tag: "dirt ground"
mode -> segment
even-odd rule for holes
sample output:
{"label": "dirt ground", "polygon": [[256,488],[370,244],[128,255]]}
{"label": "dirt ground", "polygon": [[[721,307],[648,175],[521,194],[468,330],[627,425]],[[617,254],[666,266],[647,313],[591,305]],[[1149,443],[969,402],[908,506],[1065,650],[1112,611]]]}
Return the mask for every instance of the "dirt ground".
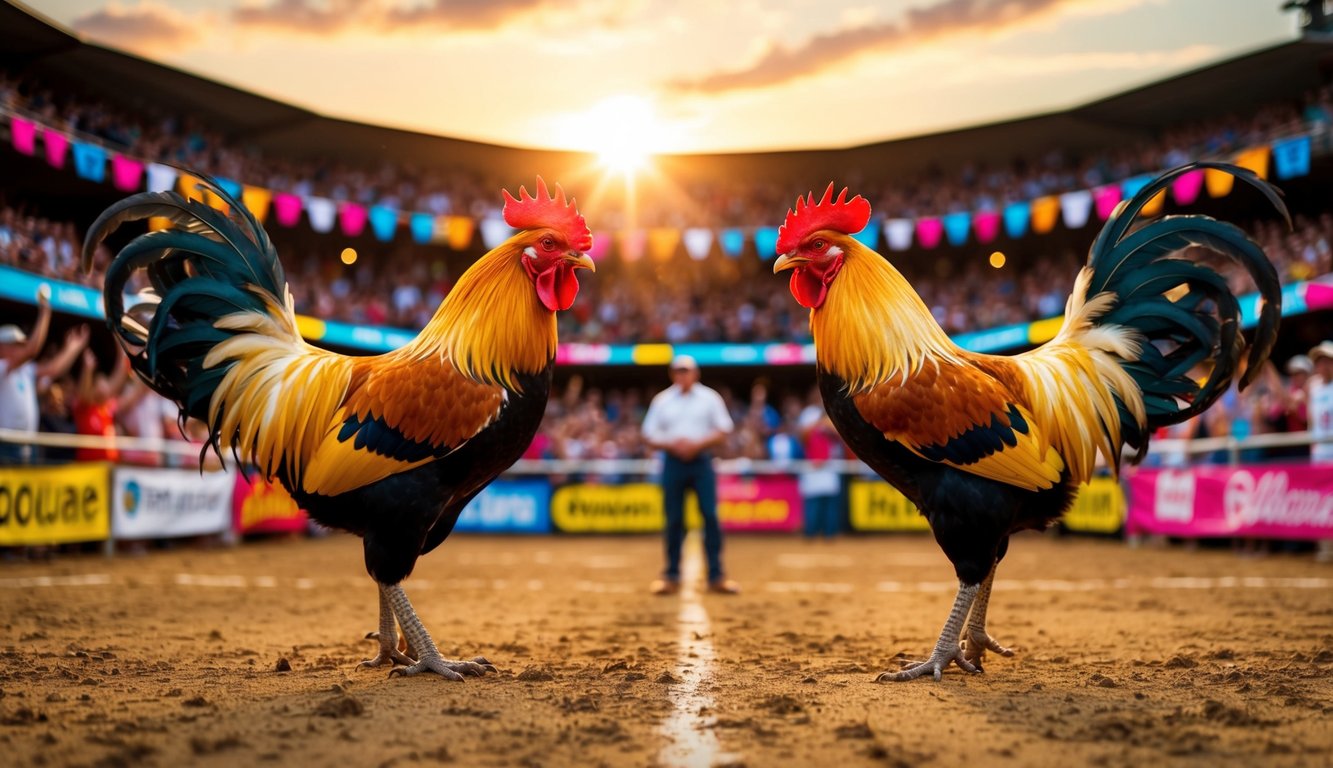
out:
{"label": "dirt ground", "polygon": [[981,676],[952,670],[940,681],[874,684],[874,674],[929,650],[954,597],[951,568],[928,538],[856,538],[813,544],[790,538],[730,537],[728,568],[746,590],[738,596],[649,597],[645,587],[661,564],[657,538],[456,538],[422,561],[406,588],[446,656],[488,656],[500,673],[455,684],[433,676],[388,679],[384,670],[356,669],[374,648],[363,636],[376,624],[376,592],[362,568],[359,541],[348,537],[251,543],[231,549],[183,549],[112,559],[90,556],[0,566],[0,763],[25,766],[316,765],[935,765],[1329,765],[1333,758],[1333,571],[1307,555],[1242,558],[1225,551],[1129,548],[1119,542],[1028,536],[1017,539],[999,574],[991,611],[992,635],[1021,649],[1014,658],[989,658]]}

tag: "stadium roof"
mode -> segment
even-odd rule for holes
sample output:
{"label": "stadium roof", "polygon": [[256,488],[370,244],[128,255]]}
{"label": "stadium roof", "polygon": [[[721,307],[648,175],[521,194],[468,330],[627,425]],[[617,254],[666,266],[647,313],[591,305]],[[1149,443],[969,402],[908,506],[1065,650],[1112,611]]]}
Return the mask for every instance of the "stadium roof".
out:
{"label": "stadium roof", "polygon": [[[658,160],[675,177],[742,174],[755,178],[824,180],[831,171],[858,169],[873,175],[910,174],[931,165],[948,168],[972,161],[1005,162],[1017,156],[1036,157],[1053,148],[1082,151],[1143,140],[1168,125],[1247,111],[1279,99],[1297,99],[1333,70],[1333,40],[1313,36],[1264,49],[1064,111],[847,149],[669,156]],[[151,106],[196,116],[237,142],[282,156],[329,156],[341,159],[472,168],[488,176],[527,176],[534,167],[569,179],[588,167],[586,154],[520,149],[453,139],[336,119],[85,41],[24,7],[0,3],[0,67],[34,75],[51,85],[80,86],[127,108]]]}

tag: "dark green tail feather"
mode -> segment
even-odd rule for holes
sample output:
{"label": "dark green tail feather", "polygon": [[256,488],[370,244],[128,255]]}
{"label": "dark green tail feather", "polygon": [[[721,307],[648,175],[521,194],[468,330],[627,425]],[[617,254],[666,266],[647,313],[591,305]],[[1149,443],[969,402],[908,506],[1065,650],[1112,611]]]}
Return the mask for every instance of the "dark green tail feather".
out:
{"label": "dark green tail feather", "polygon": [[[1244,266],[1258,287],[1261,296],[1259,318],[1240,387],[1245,388],[1257,375],[1275,344],[1281,311],[1281,288],[1275,268],[1258,245],[1236,226],[1201,215],[1163,217],[1131,231],[1144,206],[1177,177],[1193,170],[1214,169],[1225,172],[1261,191],[1291,226],[1291,220],[1279,190],[1245,168],[1214,162],[1199,162],[1171,170],[1154,180],[1116,211],[1099,234],[1090,250],[1089,265],[1093,273],[1086,297],[1109,291],[1118,295],[1117,303],[1095,323],[1126,326],[1139,332],[1146,340],[1139,360],[1121,364],[1142,390],[1147,411],[1147,430],[1141,430],[1123,403],[1119,405],[1124,442],[1142,452],[1154,428],[1180,422],[1204,411],[1226,390],[1240,366],[1245,341],[1240,333],[1240,306],[1224,279],[1209,267],[1180,257],[1181,250],[1196,245],[1228,257]],[[1211,362],[1212,369],[1202,387],[1188,375],[1198,364]],[[1163,294],[1184,284],[1189,291],[1173,302]]]}
{"label": "dark green tail feather", "polygon": [[[96,246],[123,224],[153,217],[170,218],[171,228],[137,236],[114,257],[107,268],[103,292],[108,325],[125,350],[137,375],[156,391],[178,403],[185,415],[206,420],[211,396],[230,366],[224,365],[204,370],[203,359],[216,345],[236,334],[212,325],[221,316],[238,312],[269,313],[264,296],[281,306],[286,293],[286,280],[273,245],[254,215],[207,176],[195,174],[201,186],[217,195],[228,207],[227,214],[173,192],[136,194],[109,207],[90,227],[83,248],[83,269],[90,270]],[[125,324],[124,289],[133,275],[142,270],[159,299],[146,335]],[[217,434],[210,434],[210,442],[216,447]]]}

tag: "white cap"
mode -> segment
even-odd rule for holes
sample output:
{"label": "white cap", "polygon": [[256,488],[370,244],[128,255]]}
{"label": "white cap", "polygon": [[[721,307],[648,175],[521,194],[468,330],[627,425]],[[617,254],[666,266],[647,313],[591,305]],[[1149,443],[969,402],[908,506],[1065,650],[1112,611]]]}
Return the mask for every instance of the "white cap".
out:
{"label": "white cap", "polygon": [[1298,372],[1302,372],[1307,374],[1312,373],[1314,368],[1313,363],[1309,357],[1303,354],[1299,354],[1290,358],[1287,362],[1285,368],[1288,374],[1292,374]]}
{"label": "white cap", "polygon": [[1333,340],[1325,340],[1311,349],[1308,354],[1312,360],[1321,357],[1333,358]]}
{"label": "white cap", "polygon": [[684,369],[697,371],[699,368],[696,359],[689,355],[681,354],[675,356],[670,363],[670,370],[674,371]]}
{"label": "white cap", "polygon": [[26,342],[27,336],[19,326],[11,324],[0,326],[0,343],[9,344],[16,344]]}

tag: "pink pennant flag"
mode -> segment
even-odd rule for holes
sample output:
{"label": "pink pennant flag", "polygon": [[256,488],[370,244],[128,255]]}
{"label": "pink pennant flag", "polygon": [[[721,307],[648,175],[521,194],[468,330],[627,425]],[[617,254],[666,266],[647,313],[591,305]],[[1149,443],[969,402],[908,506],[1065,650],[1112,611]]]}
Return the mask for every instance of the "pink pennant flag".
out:
{"label": "pink pennant flag", "polygon": [[30,157],[35,154],[36,125],[30,121],[14,116],[11,120],[11,141],[15,150]]}
{"label": "pink pennant flag", "polygon": [[144,171],[144,165],[135,159],[118,154],[111,157],[113,185],[121,191],[134,191],[138,190],[142,182]]}
{"label": "pink pennant flag", "polygon": [[46,158],[51,167],[64,169],[68,151],[69,141],[66,136],[50,128],[43,128],[42,137],[45,148]]}
{"label": "pink pennant flag", "polygon": [[940,243],[943,233],[943,223],[939,218],[927,217],[916,220],[916,233],[919,244],[924,248],[930,249],[934,248]]}
{"label": "pink pennant flag", "polygon": [[993,241],[998,234],[1001,221],[1000,211],[990,210],[984,210],[975,212],[973,219],[973,229],[979,242],[984,244]]}
{"label": "pink pennant flag", "polygon": [[1204,171],[1199,169],[1184,173],[1172,181],[1172,196],[1179,205],[1190,205],[1197,199],[1201,191],[1204,179]]}
{"label": "pink pennant flag", "polygon": [[592,247],[587,251],[587,255],[595,262],[601,261],[609,251],[614,239],[614,233],[603,231],[599,231],[593,235]]}
{"label": "pink pennant flag", "polygon": [[1093,191],[1096,212],[1100,220],[1106,220],[1111,216],[1116,206],[1122,199],[1121,184],[1109,184],[1098,188]]}
{"label": "pink pennant flag", "polygon": [[279,224],[285,227],[295,226],[299,220],[302,208],[301,198],[296,195],[288,193],[275,193],[272,200],[275,219]]}
{"label": "pink pennant flag", "polygon": [[340,223],[343,234],[349,237],[356,237],[360,235],[366,226],[368,215],[367,209],[360,204],[349,202],[343,202],[340,208]]}

